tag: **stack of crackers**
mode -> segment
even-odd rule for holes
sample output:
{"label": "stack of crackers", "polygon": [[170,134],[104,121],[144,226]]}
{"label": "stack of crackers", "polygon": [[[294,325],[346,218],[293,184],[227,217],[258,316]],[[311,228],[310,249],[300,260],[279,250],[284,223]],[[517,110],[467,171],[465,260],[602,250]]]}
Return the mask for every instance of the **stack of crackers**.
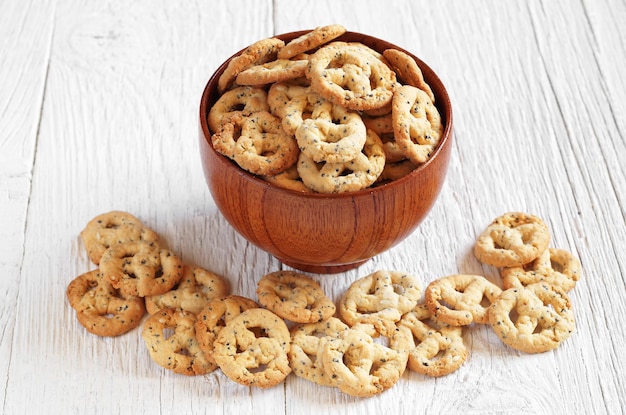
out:
{"label": "stack of crackers", "polygon": [[435,97],[414,58],[399,49],[389,49],[379,52],[359,42],[346,42],[337,39],[347,31],[343,26],[335,24],[316,28],[286,43],[279,38],[268,38],[255,42],[230,61],[218,79],[219,99],[212,105],[207,118],[213,149],[236,162],[242,168],[278,186],[303,192],[336,193],[355,191],[401,178],[429,159],[443,137],[444,125],[435,103]]}

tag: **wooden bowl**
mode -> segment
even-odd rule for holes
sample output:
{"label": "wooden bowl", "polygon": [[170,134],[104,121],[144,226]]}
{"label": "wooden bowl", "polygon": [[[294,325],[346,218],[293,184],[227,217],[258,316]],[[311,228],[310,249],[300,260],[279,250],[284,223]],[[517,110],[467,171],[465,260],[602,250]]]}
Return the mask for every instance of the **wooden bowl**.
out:
{"label": "wooden bowl", "polygon": [[[201,97],[200,112],[200,153],[205,177],[211,194],[220,212],[235,230],[254,245],[268,252],[284,264],[303,271],[322,274],[337,273],[353,269],[402,241],[415,230],[430,211],[438,196],[444,182],[451,152],[453,123],[451,104],[446,89],[436,74],[419,59],[407,51],[380,39],[354,32],[347,32],[337,40],[360,42],[380,52],[388,48],[397,48],[414,57],[432,90],[445,127],[444,134],[439,145],[428,161],[403,178],[378,186],[355,192],[336,194],[303,193],[277,187],[245,171],[213,149],[207,119],[208,112],[218,97],[217,81],[229,61],[222,64],[210,78]],[[303,34],[305,30],[276,36],[286,42]]]}

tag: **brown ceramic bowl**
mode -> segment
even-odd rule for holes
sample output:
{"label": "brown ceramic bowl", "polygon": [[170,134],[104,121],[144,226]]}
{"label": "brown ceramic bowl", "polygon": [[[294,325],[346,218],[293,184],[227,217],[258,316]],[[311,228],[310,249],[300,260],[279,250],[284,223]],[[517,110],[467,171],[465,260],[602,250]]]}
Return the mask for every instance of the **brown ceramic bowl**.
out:
{"label": "brown ceramic bowl", "polygon": [[[440,144],[429,160],[405,177],[382,185],[355,192],[336,194],[306,194],[277,187],[243,170],[229,159],[216,152],[212,147],[207,120],[209,110],[218,97],[217,80],[226,67],[228,60],[221,65],[211,77],[203,92],[200,107],[200,153],[205,177],[212,196],[220,212],[238,233],[258,247],[266,251],[285,264],[299,270],[316,273],[336,273],[355,268],[402,241],[415,230],[432,208],[444,183],[452,146],[452,109],[448,94],[440,79],[427,65],[407,51],[380,39],[354,32],[347,32],[337,40],[361,42],[380,52],[387,48],[400,49],[415,58],[434,94],[445,128]],[[300,31],[276,36],[286,42],[306,32]]]}

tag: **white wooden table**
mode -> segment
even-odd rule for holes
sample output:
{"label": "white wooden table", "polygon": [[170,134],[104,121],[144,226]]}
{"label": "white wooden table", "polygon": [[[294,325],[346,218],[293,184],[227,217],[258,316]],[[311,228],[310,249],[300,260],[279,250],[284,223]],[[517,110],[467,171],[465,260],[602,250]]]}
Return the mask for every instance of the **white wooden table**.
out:
{"label": "white wooden table", "polygon": [[[623,161],[626,154],[626,4],[623,0],[541,1],[464,0],[441,2],[404,0],[300,1],[286,0],[152,1],[0,0],[0,413],[9,414],[192,414],[319,414],[430,413],[617,414],[626,408],[625,365],[626,177]],[[237,235],[219,214],[206,187],[198,154],[197,121],[200,94],[212,71],[233,52],[263,37],[337,22],[352,30],[384,38],[417,54],[437,72],[449,89],[455,113],[455,141],[447,182],[431,214],[406,241],[355,270],[337,275],[313,276],[335,301],[353,280],[378,269],[406,270],[425,282],[454,273],[477,273],[497,282],[497,270],[480,264],[470,252],[475,238],[494,217],[515,209],[543,217],[552,231],[552,246],[568,249],[580,258],[585,272],[571,296],[577,322],[576,332],[555,351],[530,356],[505,347],[488,326],[473,327],[464,333],[471,355],[458,372],[435,380],[408,371],[392,389],[371,399],[357,399],[290,375],[284,385],[264,390],[239,386],[218,371],[207,376],[187,377],[165,371],[151,361],[138,329],[118,338],[97,338],[81,328],[65,297],[65,287],[74,277],[92,268],[78,234],[91,217],[116,208],[132,212],[157,231],[184,260],[218,272],[230,281],[233,293],[253,297],[256,283],[262,274],[280,269],[281,264]]]}

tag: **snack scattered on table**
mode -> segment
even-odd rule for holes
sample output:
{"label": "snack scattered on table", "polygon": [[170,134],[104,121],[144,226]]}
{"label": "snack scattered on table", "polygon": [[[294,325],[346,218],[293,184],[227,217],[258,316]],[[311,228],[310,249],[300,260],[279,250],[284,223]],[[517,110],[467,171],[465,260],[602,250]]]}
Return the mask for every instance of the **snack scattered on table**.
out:
{"label": "snack scattered on table", "polygon": [[78,321],[91,333],[101,336],[117,336],[125,333],[139,325],[146,311],[143,298],[123,295],[117,290],[104,278],[99,270],[92,270],[80,275],[71,281],[66,290],[66,295],[71,306],[75,310]]}
{"label": "snack scattered on table", "polygon": [[379,394],[392,387],[402,376],[407,366],[408,353],[411,342],[411,335],[409,329],[401,326],[396,328],[393,333],[389,333],[388,346],[374,341],[376,334],[372,334],[367,325],[358,324],[343,331],[336,337],[323,337],[322,342],[322,349],[317,359],[322,359],[322,364],[327,375],[333,378],[337,383],[337,388],[343,392],[352,396],[363,397],[369,397]]}
{"label": "snack scattered on table", "polygon": [[101,336],[117,336],[130,330],[138,325],[148,310],[151,315],[170,307],[198,313],[212,298],[225,296],[229,291],[229,286],[223,277],[199,267],[186,265],[175,253],[163,248],[159,235],[130,213],[119,211],[113,211],[96,216],[90,220],[80,235],[90,260],[99,267],[77,277],[67,286],[66,295],[80,322],[88,331]]}
{"label": "snack scattered on table", "polygon": [[442,322],[434,317],[425,303],[421,303],[412,310],[402,316],[399,325],[409,328],[416,344],[409,349],[408,366],[411,370],[428,376],[439,377],[452,373],[464,363],[468,355],[468,351],[463,341],[462,334],[462,327],[449,325]]}
{"label": "snack scattered on table", "polygon": [[483,263],[497,267],[516,267],[529,263],[537,258],[545,251],[550,241],[550,232],[544,221],[536,216],[520,212],[509,212],[494,219],[478,238],[474,246],[474,253],[477,259]]}
{"label": "snack scattered on table", "polygon": [[454,326],[468,325],[473,322],[485,324],[489,322],[488,308],[498,297],[502,291],[499,287],[480,275],[469,275],[457,274],[437,279],[428,285],[425,292],[426,303],[433,316],[442,322]]}
{"label": "snack scattered on table", "polygon": [[580,277],[581,269],[580,261],[569,252],[562,249],[548,248],[536,259],[529,263],[521,266],[504,268],[500,271],[503,281],[503,285],[505,289],[516,287],[523,287],[534,283],[545,282],[551,285],[556,286],[567,292],[574,288]]}
{"label": "snack scattered on table", "polygon": [[[489,314],[491,326],[502,341],[512,348],[529,353],[540,353],[551,350],[557,347],[573,333],[575,326],[574,315],[569,297],[560,288],[543,283],[535,283],[524,287],[507,289],[502,293],[491,307]],[[515,314],[515,321],[510,317]]]}
{"label": "snack scattered on table", "polygon": [[220,331],[233,319],[247,309],[256,308],[261,307],[253,300],[245,297],[234,295],[227,296],[213,299],[203,308],[197,316],[195,327],[196,336],[202,349],[206,354],[209,359],[213,360],[213,345]]}
{"label": "snack scattered on table", "polygon": [[[539,245],[545,251],[524,257],[531,262],[501,269],[504,291],[482,276],[457,274],[438,278],[430,282],[424,290],[416,277],[399,271],[379,270],[355,280],[341,297],[337,308],[314,279],[296,271],[275,271],[262,276],[257,283],[258,301],[229,293],[230,286],[224,278],[205,269],[184,264],[172,253],[161,247],[159,236],[130,214],[116,211],[93,218],[88,228],[106,230],[108,248],[100,255],[99,267],[75,278],[67,285],[66,296],[80,323],[91,333],[101,336],[117,336],[133,330],[148,313],[141,335],[151,358],[159,365],[176,373],[191,376],[210,373],[219,368],[230,379],[243,385],[267,388],[282,382],[291,373],[322,386],[336,388],[351,396],[366,397],[381,393],[393,386],[407,369],[431,377],[448,375],[459,369],[468,358],[469,352],[463,340],[463,330],[475,324],[488,324],[507,347],[528,353],[541,353],[557,348],[575,329],[573,310],[566,291],[573,289],[581,274],[580,262],[568,251],[544,246],[550,235],[544,222],[538,217],[518,212],[507,213],[496,219],[486,232],[493,241],[514,241],[513,245],[486,244],[484,235],[475,241],[482,246],[474,251],[479,260],[498,258],[520,258],[519,251],[536,251]],[[175,284],[160,294],[144,295],[147,290],[170,285],[168,268],[181,275]],[[151,242],[120,237],[117,244],[112,237],[117,231],[134,235],[151,235]],[[93,248],[91,235],[84,244],[89,253],[96,252]],[[154,276],[142,284],[141,272]],[[174,261],[157,272],[153,266]],[[524,247],[524,242],[538,240],[542,243]]]}
{"label": "snack scattered on table", "polygon": [[566,292],[573,289],[580,276],[581,268],[580,261],[566,250],[547,247],[551,238],[549,229],[543,220],[536,216],[520,212],[509,212],[498,217],[484,230],[475,243],[474,253],[478,260],[488,265],[499,267],[503,283],[504,290],[489,307],[489,323],[502,341],[514,349],[529,353],[541,353],[554,349],[572,334],[575,328],[574,315],[569,297]]}
{"label": "snack scattered on table", "polygon": [[372,324],[380,333],[389,333],[395,330],[397,322],[401,319],[402,315],[412,310],[418,303],[422,295],[422,286],[415,276],[397,271],[380,270],[353,282],[344,294],[340,301],[339,312],[341,318],[351,326],[361,323]]}
{"label": "snack scattered on table", "polygon": [[290,333],[285,321],[269,310],[262,308],[252,308],[244,311],[229,322],[219,333],[213,345],[213,357],[226,376],[243,385],[265,388],[274,386],[283,381],[291,371],[288,357],[291,341]]}
{"label": "snack scattered on table", "polygon": [[[287,43],[275,38],[263,39],[252,44],[230,62],[218,80],[218,99],[209,111],[208,122],[214,149],[235,162],[242,168],[279,186],[304,192],[337,193],[361,190],[385,181],[397,180],[428,160],[440,141],[444,128],[431,87],[426,82],[416,61],[403,51],[389,48],[381,53],[361,43],[336,40],[347,30],[337,24],[319,27]],[[385,131],[372,127],[380,121],[388,126]],[[289,171],[289,180],[273,178]]]}
{"label": "snack scattered on table", "polygon": [[228,282],[220,276],[212,272],[196,266],[187,265],[183,265],[183,271],[182,278],[177,286],[162,294],[145,297],[147,311],[152,315],[165,308],[179,308],[192,313],[197,314],[213,299],[225,296],[231,291]]}
{"label": "snack scattered on table", "polygon": [[99,269],[105,279],[115,288],[125,295],[143,297],[163,294],[170,290],[181,280],[183,273],[183,262],[177,255],[153,242],[124,242],[112,246],[106,250],[101,259]]}
{"label": "snack scattered on table", "polygon": [[90,220],[80,234],[82,240],[87,250],[87,254],[94,264],[98,265],[103,254],[110,247],[117,244],[125,242],[137,242],[141,241],[159,243],[159,235],[151,229],[143,224],[139,219],[130,213],[118,211],[111,211],[97,216]]}
{"label": "snack scattered on table", "polygon": [[295,375],[316,383],[322,386],[336,387],[338,384],[338,377],[327,373],[319,354],[323,347],[323,342],[333,339],[338,339],[342,332],[350,327],[338,318],[331,316],[326,320],[315,323],[297,324],[291,328],[291,345],[289,353],[289,357],[293,372]]}
{"label": "snack scattered on table", "polygon": [[326,320],[335,314],[335,305],[325,294],[318,283],[304,274],[292,271],[277,271],[265,275],[259,280],[256,291],[260,304],[272,311],[284,319],[297,323],[314,323]]}
{"label": "snack scattered on table", "polygon": [[201,348],[195,334],[196,315],[183,309],[166,308],[150,316],[143,325],[142,336],[152,359],[159,365],[176,373],[189,376],[207,374],[218,368],[215,362],[207,357]]}

